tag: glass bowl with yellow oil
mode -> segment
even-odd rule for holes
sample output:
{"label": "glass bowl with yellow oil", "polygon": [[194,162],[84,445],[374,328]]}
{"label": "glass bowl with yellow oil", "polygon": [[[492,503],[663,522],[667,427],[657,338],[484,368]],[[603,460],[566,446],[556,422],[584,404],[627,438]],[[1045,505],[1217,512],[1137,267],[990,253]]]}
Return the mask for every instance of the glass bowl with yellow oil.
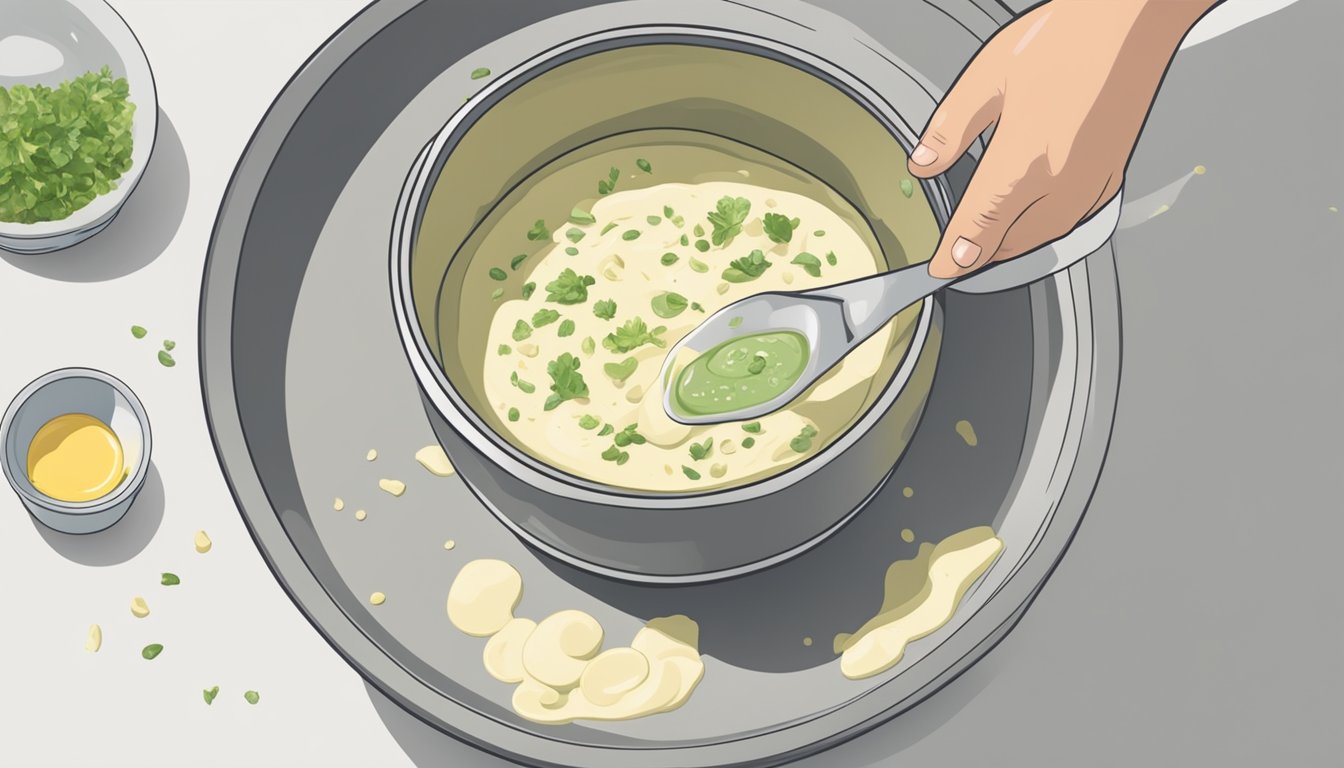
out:
{"label": "glass bowl with yellow oil", "polygon": [[85,534],[104,530],[119,521],[130,508],[148,472],[151,443],[149,420],[141,402],[123,382],[98,370],[67,367],[35,379],[16,396],[0,422],[0,449],[5,477],[33,516],[47,527],[64,533]]}

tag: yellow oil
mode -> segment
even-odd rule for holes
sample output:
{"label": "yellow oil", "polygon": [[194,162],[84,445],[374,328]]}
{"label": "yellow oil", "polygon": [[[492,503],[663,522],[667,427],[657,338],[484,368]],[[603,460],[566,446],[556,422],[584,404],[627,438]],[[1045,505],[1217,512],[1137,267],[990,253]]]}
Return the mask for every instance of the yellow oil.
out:
{"label": "yellow oil", "polygon": [[115,432],[102,421],[88,414],[72,413],[53,418],[38,430],[29,445],[27,465],[28,478],[36,490],[50,498],[73,503],[89,501],[103,497],[120,485],[127,475],[123,448]]}

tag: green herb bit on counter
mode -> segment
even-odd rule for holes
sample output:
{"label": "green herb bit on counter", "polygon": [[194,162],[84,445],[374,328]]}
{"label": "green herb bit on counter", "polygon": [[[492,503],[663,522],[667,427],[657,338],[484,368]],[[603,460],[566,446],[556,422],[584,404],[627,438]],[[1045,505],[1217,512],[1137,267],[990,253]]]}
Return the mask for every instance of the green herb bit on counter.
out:
{"label": "green herb bit on counter", "polygon": [[167,351],[171,351],[175,349],[176,345],[176,342],[172,340],[164,340],[162,344],[164,349]]}
{"label": "green herb bit on counter", "polygon": [[610,299],[600,300],[594,303],[593,312],[595,316],[601,319],[610,320],[614,319],[617,309],[617,305],[615,301]]}
{"label": "green herb bit on counter", "polygon": [[908,198],[912,197],[914,190],[913,182],[909,178],[900,179],[899,186],[901,191],[904,196]]}
{"label": "green herb bit on counter", "polygon": [[572,268],[566,268],[556,279],[545,286],[548,293],[547,300],[558,303],[568,305],[578,304],[586,302],[588,297],[587,288],[595,284],[595,278],[590,275],[579,276]]}
{"label": "green herb bit on counter", "polygon": [[557,330],[557,336],[562,338],[572,336],[576,330],[576,326],[574,321],[570,319],[564,319],[561,323]]}
{"label": "green herb bit on counter", "polygon": [[250,705],[255,705],[259,702],[260,696],[258,692],[253,690],[249,690],[244,693],[244,698]]}
{"label": "green herb bit on counter", "polygon": [[666,341],[659,336],[667,330],[663,325],[650,329],[641,318],[636,317],[629,320],[614,332],[606,336],[603,341],[603,346],[610,351],[622,353],[627,353],[645,344],[652,344],[657,347],[662,348],[666,347]]}
{"label": "green herb bit on counter", "polygon": [[173,586],[180,585],[181,582],[179,577],[175,574],[170,572],[163,572],[161,575],[161,585],[166,586]]}
{"label": "green herb bit on counter", "polygon": [[790,263],[801,266],[807,274],[813,277],[821,277],[821,261],[813,254],[806,252],[801,252]]}
{"label": "green herb bit on counter", "polygon": [[516,371],[511,374],[510,379],[512,385],[521,391],[526,394],[531,394],[535,392],[535,385],[519,377]]}
{"label": "green herb bit on counter", "polygon": [[585,430],[591,430],[597,428],[601,422],[595,417],[589,414],[586,414],[579,418],[579,426]]}
{"label": "green herb bit on counter", "polygon": [[758,249],[753,251],[747,256],[731,261],[729,267],[721,274],[724,280],[731,283],[742,283],[751,281],[760,277],[772,264],[764,255],[762,251]]}
{"label": "green herb bit on counter", "polygon": [[762,427],[761,422],[758,421],[742,424],[743,431],[754,434],[758,434],[762,432]]}
{"label": "green herb bit on counter", "polygon": [[141,654],[144,659],[149,660],[155,659],[163,651],[164,646],[160,644],[154,643],[145,646],[142,650]]}
{"label": "green herb bit on counter", "polygon": [[551,235],[550,231],[547,227],[543,219],[537,219],[533,226],[528,232],[526,236],[529,241],[542,241],[548,239]]}
{"label": "green herb bit on counter", "polygon": [[660,263],[665,266],[670,266],[676,263],[680,259],[674,252],[668,252],[663,254],[660,260]]}
{"label": "green herb bit on counter", "polygon": [[529,299],[535,291],[536,287],[536,282],[527,282],[522,289],[522,298],[525,300]]}
{"label": "green herb bit on counter", "polygon": [[797,218],[791,218],[777,213],[766,213],[763,218],[763,228],[768,237],[775,243],[787,243],[791,241],[794,230],[798,228],[801,221]]}
{"label": "green herb bit on counter", "polygon": [[547,364],[547,371],[552,379],[551,394],[543,405],[546,411],[553,410],[566,400],[586,398],[590,392],[582,375],[578,372],[582,362],[569,353],[562,353],[557,359]]}
{"label": "green herb bit on counter", "polygon": [[639,230],[631,229],[623,232],[622,235],[622,239],[626,241],[632,241],[637,239],[641,236],[641,232]]}
{"label": "green herb bit on counter", "polygon": [[524,341],[532,335],[532,329],[524,320],[517,320],[512,333],[512,337],[514,341],[519,342]]}
{"label": "green herb bit on counter", "polygon": [[212,686],[214,687],[202,690],[204,702],[208,705],[211,705],[219,692],[219,686]]}
{"label": "green herb bit on counter", "polygon": [[134,105],[129,99],[129,84],[125,78],[114,78],[106,65],[98,72],[87,72],[52,88],[43,85],[0,87],[0,221],[28,224],[63,220],[115,188],[117,181],[132,167]]}
{"label": "green herb bit on counter", "polygon": [[833,266],[837,265],[838,260],[834,252],[828,252],[825,257],[828,265]]}
{"label": "green herb bit on counter", "polygon": [[507,413],[507,417],[510,422],[517,422],[520,418],[520,414],[519,410],[515,407],[510,407]]}
{"label": "green herb bit on counter", "polygon": [[750,201],[745,198],[726,196],[717,201],[716,210],[707,214],[707,218],[713,227],[711,238],[714,245],[723,246],[732,240],[736,235],[740,234],[742,226],[750,212],[751,206]]}
{"label": "green herb bit on counter", "polygon": [[573,208],[569,217],[569,221],[574,224],[585,225],[591,225],[596,223],[596,218],[591,212],[584,211],[576,206]]}
{"label": "green herb bit on counter", "polygon": [[701,474],[694,469],[683,464],[681,468],[686,477],[691,480],[701,480]]}
{"label": "green herb bit on counter", "polygon": [[689,447],[689,454],[694,461],[700,461],[705,459],[712,455],[713,449],[713,438],[708,438],[702,443],[691,443]]}
{"label": "green herb bit on counter", "polygon": [[491,69],[484,67],[480,67],[473,70],[470,74],[471,79],[476,80],[482,79],[489,76],[491,73]]}
{"label": "green herb bit on counter", "polygon": [[137,325],[133,325],[130,330],[134,338],[139,339],[144,339],[148,332],[146,328]]}
{"label": "green herb bit on counter", "polygon": [[646,159],[640,158],[636,160],[636,166],[641,170],[648,174],[652,174],[652,165]]}
{"label": "green herb bit on counter", "polygon": [[678,316],[688,308],[688,301],[685,296],[674,292],[665,292],[654,297],[651,301],[651,306],[654,313],[662,318],[669,319]]}
{"label": "green herb bit on counter", "polygon": [[531,321],[532,328],[538,329],[555,322],[560,318],[560,313],[554,309],[543,308],[535,312]]}
{"label": "green herb bit on counter", "polygon": [[597,187],[599,194],[604,196],[615,190],[616,184],[619,179],[620,173],[619,169],[614,166],[610,168],[607,179],[599,180]]}
{"label": "green herb bit on counter", "polygon": [[638,366],[638,361],[633,357],[628,357],[618,363],[604,363],[603,370],[606,375],[619,385],[627,379],[634,373]]}
{"label": "green herb bit on counter", "polygon": [[490,278],[497,281],[503,281],[507,280],[507,274],[503,269],[496,267],[491,267],[488,273]]}
{"label": "green herb bit on counter", "polygon": [[160,350],[157,354],[158,361],[165,367],[173,368],[176,364],[175,359],[165,350]]}

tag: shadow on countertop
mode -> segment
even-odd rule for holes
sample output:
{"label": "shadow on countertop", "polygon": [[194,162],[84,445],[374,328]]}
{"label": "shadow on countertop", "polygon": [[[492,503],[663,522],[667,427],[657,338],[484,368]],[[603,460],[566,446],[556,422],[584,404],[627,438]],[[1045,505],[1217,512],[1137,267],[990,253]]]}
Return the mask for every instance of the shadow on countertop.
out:
{"label": "shadow on countertop", "polygon": [[68,282],[101,282],[127,276],[147,266],[163,253],[176,235],[185,213],[189,195],[190,176],[187,158],[178,133],[166,114],[160,109],[158,131],[153,152],[144,175],[118,215],[105,231],[68,249],[38,255],[21,255],[0,250],[0,257],[17,268],[41,277]]}
{"label": "shadow on countertop", "polygon": [[164,515],[165,498],[162,480],[156,466],[151,463],[142,488],[132,506],[121,520],[108,529],[96,533],[79,535],[63,533],[50,529],[30,515],[31,522],[51,548],[66,559],[83,565],[98,567],[116,565],[127,561],[142,551],[152,539],[159,528]]}

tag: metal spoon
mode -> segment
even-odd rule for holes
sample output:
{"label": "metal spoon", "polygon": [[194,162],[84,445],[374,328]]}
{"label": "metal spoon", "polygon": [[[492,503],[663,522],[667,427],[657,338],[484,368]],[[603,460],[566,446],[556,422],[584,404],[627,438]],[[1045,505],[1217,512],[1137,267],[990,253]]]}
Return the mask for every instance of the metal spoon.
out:
{"label": "metal spoon", "polygon": [[[664,382],[664,410],[672,420],[689,425],[711,424],[750,419],[769,414],[787,405],[905,308],[954,283],[958,290],[973,293],[992,293],[1029,284],[1070,266],[1102,247],[1116,230],[1123,195],[1118,192],[1109,203],[1060,239],[1011,260],[991,266],[961,278],[943,279],[931,277],[925,263],[818,289],[796,292],[766,292],[740,300],[716,312],[670,349],[659,378]],[[802,373],[789,389],[767,402],[724,413],[705,415],[682,414],[674,408],[672,366],[683,348],[701,354],[730,339],[775,331],[795,331],[807,339],[811,355]]]}

